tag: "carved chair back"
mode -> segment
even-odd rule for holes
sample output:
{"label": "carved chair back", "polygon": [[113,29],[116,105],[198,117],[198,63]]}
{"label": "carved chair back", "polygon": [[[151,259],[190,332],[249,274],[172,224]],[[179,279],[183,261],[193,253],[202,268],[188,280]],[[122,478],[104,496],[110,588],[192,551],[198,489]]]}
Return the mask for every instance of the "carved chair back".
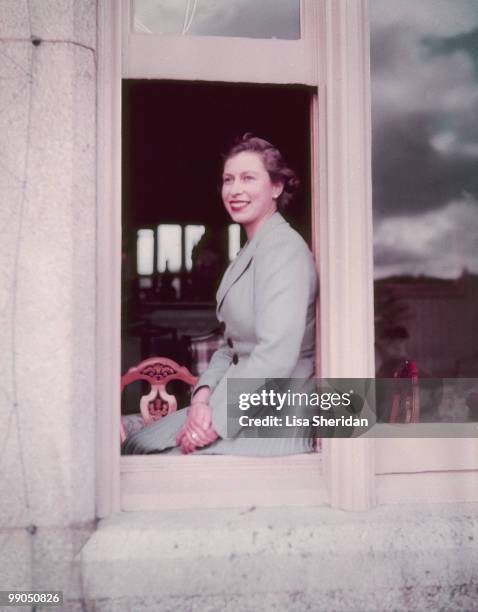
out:
{"label": "carved chair back", "polygon": [[[186,367],[180,365],[171,359],[160,357],[152,357],[143,361],[136,366],[130,368],[121,378],[121,393],[128,384],[140,380],[147,381],[151,386],[151,390],[140,398],[140,410],[145,426],[149,425],[177,409],[177,401],[175,397],[166,391],[166,385],[173,380],[180,380],[192,386],[196,385],[197,379]],[[122,419],[120,429],[121,443],[126,439],[126,430]]]}

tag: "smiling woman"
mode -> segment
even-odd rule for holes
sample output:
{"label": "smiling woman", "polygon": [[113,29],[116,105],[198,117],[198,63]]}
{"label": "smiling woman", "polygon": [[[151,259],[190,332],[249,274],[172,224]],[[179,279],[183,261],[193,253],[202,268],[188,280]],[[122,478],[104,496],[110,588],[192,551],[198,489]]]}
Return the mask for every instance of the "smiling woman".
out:
{"label": "smiling woman", "polygon": [[298,188],[300,183],[294,171],[288,167],[277,149],[266,141],[246,133],[243,138],[231,148],[225,160],[223,176],[222,197],[227,210],[234,221],[243,225],[250,240],[262,219],[269,217],[274,211],[284,212],[288,203]]}
{"label": "smiling woman", "polygon": [[179,448],[183,453],[197,452],[261,456],[294,454],[314,451],[314,439],[302,430],[300,435],[289,430],[287,438],[243,438],[240,424],[228,422],[227,379],[288,378],[309,380],[314,374],[315,332],[315,303],[317,291],[317,277],[313,258],[304,240],[289,225],[278,211],[278,202],[288,200],[298,185],[297,176],[287,165],[278,149],[266,140],[247,134],[230,148],[224,157],[222,196],[224,205],[234,221],[241,224],[246,231],[248,242],[226,271],[217,293],[217,316],[225,328],[227,343],[214,354],[208,367],[197,383],[189,409],[173,413],[127,439],[123,448],[125,455],[158,452]]}
{"label": "smiling woman", "polygon": [[246,232],[249,241],[261,223],[275,212],[277,208],[276,201],[284,187],[280,182],[273,183],[260,157],[252,152],[240,152],[227,160],[224,167],[222,195],[225,206],[233,221],[242,225]]}

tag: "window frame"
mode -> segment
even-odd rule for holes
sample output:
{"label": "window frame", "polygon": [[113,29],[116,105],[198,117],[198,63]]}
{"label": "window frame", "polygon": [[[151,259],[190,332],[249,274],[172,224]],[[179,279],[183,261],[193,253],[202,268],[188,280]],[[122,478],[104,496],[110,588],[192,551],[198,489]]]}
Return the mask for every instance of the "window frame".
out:
{"label": "window frame", "polygon": [[[321,287],[318,309],[318,370],[323,377],[374,377],[373,271],[371,173],[371,119],[368,8],[368,0],[302,0],[302,6],[313,21],[317,47],[309,64],[316,68],[317,95],[312,110],[312,161],[316,179],[312,186],[313,240]],[[97,355],[96,374],[97,396],[97,516],[104,517],[122,509],[120,485],[121,458],[119,453],[120,405],[119,381],[121,340],[121,101],[122,53],[124,38],[122,15],[127,0],[98,0],[97,195]],[[379,502],[396,500],[412,478],[429,477],[431,466],[443,492],[453,470],[468,470],[469,480],[477,478],[478,458],[467,442],[468,451],[462,462],[451,464],[410,464],[400,458],[420,442],[421,457],[438,444],[436,440],[393,440],[395,454],[383,450],[385,442],[368,439],[324,439],[321,457],[255,459],[251,458],[169,457],[169,469],[174,469],[175,461],[188,482],[192,482],[191,475],[205,472],[206,460],[215,464],[215,487],[221,487],[220,479],[242,478],[245,470],[254,471],[258,484],[274,463],[285,469],[288,476],[279,482],[286,494],[300,468],[301,476],[310,474],[314,484],[295,499],[303,503],[328,503],[333,507],[354,510],[367,509]],[[145,463],[145,457],[128,457],[129,475],[149,467],[162,477],[167,478],[166,464]],[[198,489],[182,499],[190,506],[207,506],[211,501],[199,481]],[[387,456],[386,471],[376,472],[375,462],[385,451]],[[288,503],[282,493],[273,500],[261,499],[260,504]],[[423,488],[415,483],[415,502],[424,498]],[[320,478],[314,482],[314,471],[321,469]],[[402,479],[398,485],[391,485],[397,475]],[[161,483],[171,486],[171,475]],[[174,483],[179,486],[178,474],[174,474]],[[243,45],[246,39],[234,39]],[[302,19],[304,29],[308,20]]]}
{"label": "window frame", "polygon": [[[125,79],[158,78],[180,80],[192,80],[281,84],[285,82],[312,85],[316,84],[317,74],[314,47],[316,2],[309,0],[300,0],[301,28],[301,38],[296,40],[282,39],[262,39],[235,37],[178,35],[164,35],[135,32],[132,27],[131,0],[121,0],[122,20],[122,39],[123,59],[122,72]],[[247,63],[242,60],[244,54],[252,56],[255,61]],[[220,45],[220,62],[213,60]],[[151,56],[155,58],[155,63],[150,61]],[[287,56],[287,63],[281,61]]]}
{"label": "window frame", "polygon": [[[362,236],[371,218],[370,124],[367,6],[366,0],[302,0],[302,6],[312,7],[318,48],[310,62],[317,67],[317,101],[314,115],[312,141],[313,161],[319,186],[313,185],[314,247],[320,243],[319,273],[321,284],[320,306],[317,310],[320,351],[318,362],[322,376],[340,376],[351,365],[356,376],[368,376],[373,370],[373,326],[372,293],[362,289],[352,302],[339,298],[345,285],[333,281],[349,271],[352,262],[365,253],[362,267],[354,285],[366,278],[371,288],[372,270],[371,232],[366,233],[367,240],[358,239],[350,243],[341,259],[334,258],[335,239],[345,229],[350,233],[352,226],[347,212],[351,205],[346,196],[354,192],[355,218],[359,224],[358,236]],[[97,382],[97,515],[102,517],[121,510],[119,437],[120,413],[114,408],[120,405],[118,373],[120,368],[121,228],[121,148],[122,10],[125,5],[112,0],[100,0],[98,7],[98,221]],[[314,457],[317,468],[323,463],[322,479],[325,484],[326,500],[333,506],[353,509],[368,508],[374,503],[373,440],[323,440],[323,458]],[[357,342],[351,351],[347,339],[341,332],[343,319],[349,322],[347,328],[354,331]],[[187,457],[189,467],[205,457]],[[346,112],[353,105],[354,113]],[[352,167],[364,170],[351,172]]]}

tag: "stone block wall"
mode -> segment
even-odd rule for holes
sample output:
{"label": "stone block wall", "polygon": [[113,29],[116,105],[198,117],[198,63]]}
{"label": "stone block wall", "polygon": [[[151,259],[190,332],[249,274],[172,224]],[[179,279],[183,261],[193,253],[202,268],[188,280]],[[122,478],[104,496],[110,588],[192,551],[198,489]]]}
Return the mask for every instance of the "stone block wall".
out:
{"label": "stone block wall", "polygon": [[95,274],[96,175],[96,0],[2,0],[0,7],[0,183],[0,373],[0,583],[2,589],[62,589],[72,601],[79,596],[80,583],[75,558],[95,524],[94,487],[95,463]]}

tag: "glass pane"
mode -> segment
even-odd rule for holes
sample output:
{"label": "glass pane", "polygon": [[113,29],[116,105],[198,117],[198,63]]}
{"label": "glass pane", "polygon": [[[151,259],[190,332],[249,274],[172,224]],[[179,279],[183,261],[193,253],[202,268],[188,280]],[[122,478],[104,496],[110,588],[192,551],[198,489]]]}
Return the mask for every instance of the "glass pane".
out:
{"label": "glass pane", "polygon": [[181,225],[162,224],[157,227],[158,245],[158,264],[157,266],[158,272],[179,272],[181,268],[182,258]]}
{"label": "glass pane", "polygon": [[217,0],[134,0],[133,9],[133,28],[135,32],[171,35],[214,36],[268,39],[272,38],[283,39],[300,39],[300,0]]}
{"label": "glass pane", "polygon": [[192,253],[194,248],[199,242],[205,232],[205,225],[186,225],[185,230],[185,262],[186,270],[191,271],[193,266],[192,265]]}
{"label": "glass pane", "polygon": [[152,275],[154,268],[154,231],[150,229],[140,229],[137,233],[137,273],[140,275]]}
{"label": "glass pane", "polygon": [[229,260],[232,261],[237,255],[240,249],[240,224],[230,224],[228,227],[228,252]]}
{"label": "glass pane", "polygon": [[[391,376],[403,359],[416,360],[419,376],[478,377],[478,20],[478,3],[474,0],[371,0],[371,56],[372,78],[373,167],[376,365],[378,375]],[[429,410],[440,411],[440,403],[436,402]]]}

